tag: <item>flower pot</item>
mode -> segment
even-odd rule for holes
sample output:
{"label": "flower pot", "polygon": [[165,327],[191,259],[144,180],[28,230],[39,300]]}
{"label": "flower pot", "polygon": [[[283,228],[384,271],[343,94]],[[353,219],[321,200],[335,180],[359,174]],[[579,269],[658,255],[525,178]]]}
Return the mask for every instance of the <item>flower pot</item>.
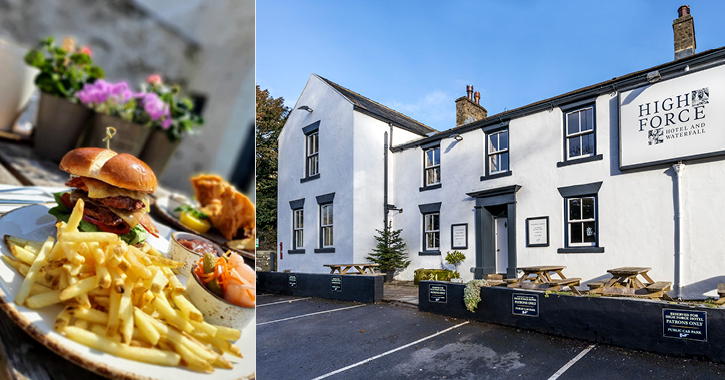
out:
{"label": "flower pot", "polygon": [[99,147],[106,148],[107,143],[102,140],[106,138],[106,131],[107,127],[115,127],[116,133],[110,142],[110,149],[118,153],[126,153],[138,157],[142,150],[151,132],[151,129],[120,118],[104,114],[95,113],[90,122],[90,124],[83,142],[83,146]]}
{"label": "flower pot", "polygon": [[0,81],[0,131],[6,131],[11,130],[14,122],[29,100],[32,93],[35,89],[34,82],[34,77],[39,73],[37,69],[27,65],[24,61],[24,56],[28,51],[21,47],[2,40],[0,40]]}
{"label": "flower pot", "polygon": [[393,270],[391,271],[385,271],[384,282],[392,282],[394,277],[395,271]]}
{"label": "flower pot", "polygon": [[82,105],[73,103],[66,99],[47,94],[41,93],[34,136],[34,150],[39,156],[59,162],[65,154],[77,146],[80,136],[93,112],[88,108]]}
{"label": "flower pot", "polygon": [[173,154],[181,142],[180,140],[175,142],[170,141],[164,131],[156,130],[150,133],[150,135],[139,157],[144,162],[154,171],[157,177],[159,177],[165,168]]}

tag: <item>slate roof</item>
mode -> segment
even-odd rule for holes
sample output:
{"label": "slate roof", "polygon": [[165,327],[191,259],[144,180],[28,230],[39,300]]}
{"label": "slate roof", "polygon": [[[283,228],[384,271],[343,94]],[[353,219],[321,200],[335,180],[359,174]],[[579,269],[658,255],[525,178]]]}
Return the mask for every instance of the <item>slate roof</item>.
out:
{"label": "slate roof", "polygon": [[421,123],[411,118],[350,90],[322,77],[317,76],[330,85],[353,103],[354,109],[387,122],[391,122],[396,126],[417,134],[425,137],[429,132],[436,132],[438,131]]}

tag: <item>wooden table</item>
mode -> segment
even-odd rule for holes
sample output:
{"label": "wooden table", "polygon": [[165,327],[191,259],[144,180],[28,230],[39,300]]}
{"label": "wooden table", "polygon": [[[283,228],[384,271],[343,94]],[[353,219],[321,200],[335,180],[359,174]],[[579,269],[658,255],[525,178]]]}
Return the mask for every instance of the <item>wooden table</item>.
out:
{"label": "wooden table", "polygon": [[[542,289],[559,290],[560,287],[564,286],[568,287],[575,294],[580,295],[579,291],[575,286],[580,284],[581,278],[567,278],[562,272],[567,266],[530,266],[517,268],[523,272],[522,276],[510,282],[507,287],[516,287],[530,289]],[[552,278],[551,273],[555,273],[559,277],[558,279]]]}
{"label": "wooden table", "polygon": [[670,290],[672,282],[661,281],[655,282],[647,273],[652,269],[648,267],[621,267],[608,270],[607,272],[612,274],[612,278],[603,283],[597,282],[589,284],[591,294],[601,294],[607,296],[626,296],[648,298],[659,298],[672,299],[664,292]]}
{"label": "wooden table", "polygon": [[[379,267],[379,264],[372,264],[366,263],[364,264],[327,264],[322,266],[328,267],[331,269],[330,274],[338,273],[343,275],[350,274],[359,274],[376,275],[372,269]],[[347,273],[347,272],[354,267],[358,272]]]}

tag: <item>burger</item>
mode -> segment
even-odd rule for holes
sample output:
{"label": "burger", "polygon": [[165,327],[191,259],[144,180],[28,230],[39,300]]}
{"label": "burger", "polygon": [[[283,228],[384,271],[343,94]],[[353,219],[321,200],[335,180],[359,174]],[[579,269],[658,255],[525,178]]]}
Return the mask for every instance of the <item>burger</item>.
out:
{"label": "burger", "polygon": [[143,243],[148,233],[158,237],[158,232],[148,215],[150,203],[149,195],[156,190],[157,180],[153,172],[144,162],[129,154],[120,154],[108,149],[88,147],[73,150],[64,155],[59,168],[72,175],[66,186],[73,187],[73,191],[56,193],[55,198],[59,205],[49,210],[50,214],[63,221],[68,222],[72,209],[80,198],[84,201],[83,218],[79,226],[80,231],[91,232],[101,231],[114,233],[127,243],[131,245]]}

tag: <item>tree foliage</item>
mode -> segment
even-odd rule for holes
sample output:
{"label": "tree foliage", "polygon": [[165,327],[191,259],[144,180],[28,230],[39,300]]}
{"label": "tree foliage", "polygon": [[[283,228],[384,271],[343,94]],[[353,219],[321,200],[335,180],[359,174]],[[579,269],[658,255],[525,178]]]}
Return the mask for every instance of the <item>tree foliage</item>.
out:
{"label": "tree foliage", "polygon": [[379,269],[383,271],[389,271],[407,268],[410,262],[407,258],[406,247],[406,243],[400,236],[402,229],[392,230],[392,221],[386,225],[384,222],[384,230],[376,230],[378,234],[375,238],[377,240],[377,244],[373,251],[366,259],[374,263],[379,264]]}
{"label": "tree foliage", "polygon": [[283,97],[276,98],[272,97],[267,89],[262,90],[256,85],[256,151],[255,155],[256,161],[256,199],[257,203],[256,218],[256,226],[260,249],[275,249],[277,236],[276,226],[277,220],[278,139],[281,131],[289,115],[290,109],[284,105]]}

